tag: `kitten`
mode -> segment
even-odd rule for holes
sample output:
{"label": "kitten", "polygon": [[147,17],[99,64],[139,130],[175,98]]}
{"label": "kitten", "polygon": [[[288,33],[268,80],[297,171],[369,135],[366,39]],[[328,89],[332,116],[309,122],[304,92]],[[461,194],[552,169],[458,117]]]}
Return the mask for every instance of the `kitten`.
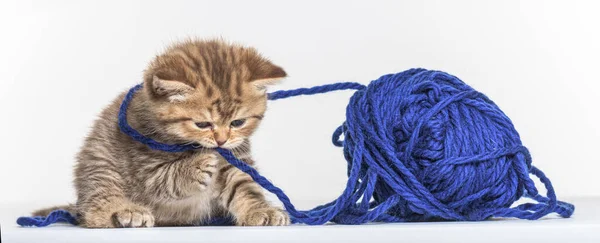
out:
{"label": "kitten", "polygon": [[128,123],[141,133],[161,142],[171,144],[198,143],[206,148],[193,151],[174,153],[153,150],[122,133],[118,126],[117,114],[125,93],[118,96],[100,115],[79,153],[74,171],[77,196],[77,204],[40,210],[33,215],[46,215],[52,210],[60,208],[66,209],[77,215],[81,226],[91,228],[136,227],[197,225],[208,220],[212,217],[231,216],[238,225],[286,225],[290,223],[288,215],[282,210],[271,205],[266,201],[261,188],[246,174],[229,164],[211,148],[220,147],[232,150],[237,157],[250,165],[254,165],[250,152],[249,138],[258,126],[265,112],[267,99],[265,87],[286,77],[286,72],[263,57],[254,49],[225,43],[218,40],[189,40],[173,45],[151,62],[144,74],[144,87],[136,93],[128,109]]}

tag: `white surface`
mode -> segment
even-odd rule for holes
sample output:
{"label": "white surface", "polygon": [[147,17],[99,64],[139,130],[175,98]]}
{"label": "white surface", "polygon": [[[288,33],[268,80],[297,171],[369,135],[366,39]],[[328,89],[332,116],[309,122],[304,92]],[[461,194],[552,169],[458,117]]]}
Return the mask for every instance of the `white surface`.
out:
{"label": "white surface", "polygon": [[[75,201],[71,182],[74,157],[95,116],[118,93],[139,82],[145,65],[168,42],[186,36],[219,36],[255,47],[287,70],[290,76],[278,89],[305,87],[344,80],[366,83],[384,74],[416,67],[443,70],[454,74],[492,98],[511,118],[533,156],[535,164],[551,178],[559,197],[600,196],[600,185],[597,181],[600,162],[597,152],[600,145],[600,103],[598,69],[600,34],[598,30],[600,1],[464,1],[276,1],[30,1],[4,0],[0,3],[0,112],[0,205],[27,205],[18,209],[5,206],[1,212],[14,211],[22,214],[37,208]],[[324,203],[338,196],[346,182],[346,164],[340,150],[330,145],[331,132],[343,121],[349,92],[331,94],[273,102],[261,128],[254,138],[254,153],[263,174],[287,192],[293,201],[308,200]],[[340,233],[398,230],[397,239],[420,226],[355,227],[339,227]],[[436,231],[449,232],[445,224],[434,224],[425,237],[439,237]],[[297,238],[310,237],[309,228],[295,227],[276,232],[298,231]],[[153,238],[156,231],[116,231]],[[51,234],[71,232],[61,228],[55,233],[50,229],[27,231]],[[471,224],[449,224],[461,228],[459,235],[470,231]],[[318,228],[328,237],[337,237],[328,230],[339,228]],[[160,229],[172,236],[182,229]],[[511,223],[509,227],[518,228],[525,223]],[[251,236],[255,230],[240,230]],[[369,237],[382,237],[381,234],[365,234]],[[491,238],[513,236],[508,233]]]}
{"label": "white surface", "polygon": [[600,243],[600,198],[575,198],[568,201],[576,204],[576,212],[572,219],[550,217],[537,221],[506,219],[481,222],[398,223],[394,224],[376,224],[356,226],[340,225],[312,226],[299,225],[284,227],[183,227],[140,229],[85,229],[64,225],[60,225],[44,228],[21,228],[15,225],[14,221],[18,215],[14,212],[4,212],[0,218],[3,243],[27,242],[108,242],[112,243],[125,242],[243,242],[251,243],[288,242],[344,242],[409,243],[413,242],[424,243],[432,242],[489,243],[525,242],[562,243],[570,242],[577,243]]}

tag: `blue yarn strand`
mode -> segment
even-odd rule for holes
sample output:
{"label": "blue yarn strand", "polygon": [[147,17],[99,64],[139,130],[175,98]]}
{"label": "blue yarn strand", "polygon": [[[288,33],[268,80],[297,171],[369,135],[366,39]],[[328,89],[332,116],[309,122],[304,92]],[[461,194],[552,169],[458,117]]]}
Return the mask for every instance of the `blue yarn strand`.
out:
{"label": "blue yarn strand", "polygon": [[311,95],[325,93],[334,91],[345,90],[360,90],[366,88],[363,84],[352,82],[341,82],[339,83],[329,84],[307,88],[302,88],[291,90],[286,90],[273,92],[268,94],[268,100],[275,100],[287,98],[296,96],[305,95]]}
{"label": "blue yarn strand", "polygon": [[129,125],[127,121],[127,110],[132,100],[135,93],[142,88],[143,88],[143,84],[138,84],[130,89],[126,95],[120,107],[118,118],[118,124],[121,131],[129,136],[136,141],[146,145],[152,149],[157,150],[168,152],[183,152],[200,148],[200,146],[195,144],[176,145],[166,144],[162,143],[145,136],[140,133]]}
{"label": "blue yarn strand", "polygon": [[67,211],[63,210],[56,210],[51,212],[48,216],[44,217],[39,216],[33,217],[19,217],[16,222],[21,226],[31,226],[42,227],[47,226],[54,223],[68,223],[74,225],[78,224],[76,218]]}
{"label": "blue yarn strand", "polygon": [[[538,219],[550,213],[556,213],[563,217],[570,217],[574,211],[574,205],[558,200],[551,182],[542,171],[532,165],[529,151],[521,143],[520,137],[509,118],[485,95],[476,91],[459,79],[447,73],[422,69],[411,69],[400,73],[384,75],[367,86],[357,83],[347,82],[269,93],[268,100],[274,100],[297,96],[318,94],[339,90],[355,90],[346,109],[346,121],[333,132],[332,143],[341,148],[348,163],[348,181],[340,196],[333,201],[306,211],[297,210],[285,193],[250,166],[236,158],[228,149],[216,148],[217,152],[231,164],[249,175],[258,184],[278,197],[294,222],[315,225],[331,222],[342,224],[361,224],[369,222],[401,222],[443,220],[474,221],[484,220],[493,217],[510,217],[533,220]],[[138,84],[130,90],[122,103],[119,115],[119,126],[124,133],[153,149],[169,152],[181,152],[197,149],[197,145],[174,145],[164,144],[144,136],[128,125],[126,112],[135,92],[143,86]],[[53,212],[54,217],[38,221],[20,217],[21,223],[43,226],[62,214]],[[530,175],[539,178],[547,192],[545,196],[539,194]],[[513,203],[524,196],[536,201],[510,207]],[[231,219],[215,219],[209,224],[220,225],[231,225]]]}

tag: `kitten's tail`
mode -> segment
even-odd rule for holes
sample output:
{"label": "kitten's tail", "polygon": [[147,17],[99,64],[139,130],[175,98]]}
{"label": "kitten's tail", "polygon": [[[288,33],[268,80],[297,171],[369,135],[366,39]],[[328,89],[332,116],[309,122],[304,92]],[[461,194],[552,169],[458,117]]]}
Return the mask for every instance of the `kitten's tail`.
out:
{"label": "kitten's tail", "polygon": [[32,211],[32,216],[40,216],[45,217],[49,215],[52,211],[59,210],[63,210],[68,211],[71,215],[76,216],[77,214],[75,205],[71,204],[67,204],[69,205],[63,205],[46,208],[40,209],[33,212]]}

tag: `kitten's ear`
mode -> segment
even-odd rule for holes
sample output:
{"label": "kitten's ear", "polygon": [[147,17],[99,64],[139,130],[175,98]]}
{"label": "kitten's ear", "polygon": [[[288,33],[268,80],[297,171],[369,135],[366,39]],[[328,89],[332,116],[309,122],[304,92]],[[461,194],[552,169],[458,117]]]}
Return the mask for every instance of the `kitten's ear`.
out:
{"label": "kitten's ear", "polygon": [[253,71],[252,77],[250,83],[255,86],[258,90],[263,91],[265,90],[267,86],[276,84],[286,77],[287,73],[280,67],[269,62],[266,62],[262,64],[257,66]]}
{"label": "kitten's ear", "polygon": [[151,83],[152,91],[156,96],[162,97],[166,97],[170,102],[178,102],[185,101],[187,95],[191,93],[194,89],[193,87],[183,82],[175,80],[166,80],[162,79],[155,75],[153,75]]}

